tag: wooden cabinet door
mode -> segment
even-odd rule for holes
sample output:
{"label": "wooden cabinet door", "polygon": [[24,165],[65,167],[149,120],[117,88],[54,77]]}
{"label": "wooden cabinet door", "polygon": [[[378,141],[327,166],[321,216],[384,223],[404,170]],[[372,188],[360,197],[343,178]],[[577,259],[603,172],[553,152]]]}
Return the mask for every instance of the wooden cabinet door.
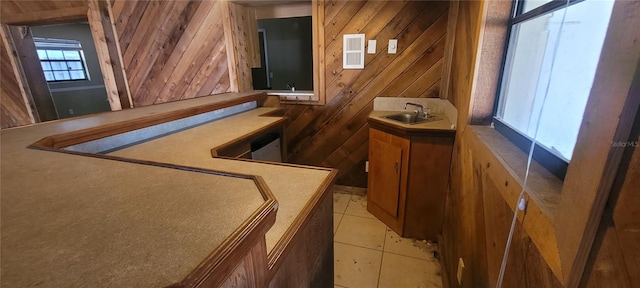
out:
{"label": "wooden cabinet door", "polygon": [[409,147],[410,143],[408,139],[396,136],[374,129],[370,129],[369,152],[368,198],[367,210],[395,231],[401,233],[403,222],[404,208],[407,183],[406,183],[408,167]]}
{"label": "wooden cabinet door", "polygon": [[369,169],[371,201],[376,204],[395,219],[398,215],[398,205],[400,194],[400,186],[403,149],[388,142],[382,141],[379,139],[372,139],[371,141],[369,158],[370,170]]}

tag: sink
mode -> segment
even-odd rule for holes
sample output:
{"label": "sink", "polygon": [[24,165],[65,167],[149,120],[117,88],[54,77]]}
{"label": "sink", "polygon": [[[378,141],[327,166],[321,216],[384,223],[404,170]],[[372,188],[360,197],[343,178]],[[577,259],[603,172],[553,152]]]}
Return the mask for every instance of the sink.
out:
{"label": "sink", "polygon": [[396,121],[405,124],[417,124],[435,121],[441,120],[441,118],[439,117],[433,116],[423,117],[419,116],[415,113],[400,113],[398,114],[388,115],[382,117],[384,118]]}

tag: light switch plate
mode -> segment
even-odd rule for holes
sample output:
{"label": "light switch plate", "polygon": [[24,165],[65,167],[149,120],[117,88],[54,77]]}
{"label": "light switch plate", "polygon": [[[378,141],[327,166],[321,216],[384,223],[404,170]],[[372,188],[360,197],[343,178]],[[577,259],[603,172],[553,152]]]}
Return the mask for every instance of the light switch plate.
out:
{"label": "light switch plate", "polygon": [[370,54],[375,54],[376,52],[377,41],[375,40],[368,40],[368,48],[367,53]]}
{"label": "light switch plate", "polygon": [[390,39],[389,41],[388,50],[388,54],[396,54],[397,48],[397,39]]}

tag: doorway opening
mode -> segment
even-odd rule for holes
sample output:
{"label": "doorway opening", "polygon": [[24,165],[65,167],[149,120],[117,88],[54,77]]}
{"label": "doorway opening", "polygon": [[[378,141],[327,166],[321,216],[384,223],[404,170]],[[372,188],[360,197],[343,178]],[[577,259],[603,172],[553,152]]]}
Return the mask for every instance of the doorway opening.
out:
{"label": "doorway opening", "polygon": [[261,67],[252,69],[253,83],[253,88],[257,90],[267,89],[282,90],[287,90],[291,89],[313,91],[313,69],[312,16],[269,19],[261,19],[257,20],[260,50]]}
{"label": "doorway opening", "polygon": [[[56,117],[58,119],[111,111],[97,54],[90,28],[87,22],[37,26],[31,26],[29,30],[36,51],[36,57],[28,57],[31,59],[38,60],[41,68],[41,72],[46,82],[55,111]],[[37,63],[28,63],[29,66]]]}

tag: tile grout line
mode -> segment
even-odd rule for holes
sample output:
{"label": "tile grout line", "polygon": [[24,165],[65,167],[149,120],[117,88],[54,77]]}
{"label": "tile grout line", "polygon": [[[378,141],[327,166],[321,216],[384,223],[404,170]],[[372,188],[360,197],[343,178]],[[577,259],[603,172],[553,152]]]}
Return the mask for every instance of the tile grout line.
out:
{"label": "tile grout line", "polygon": [[386,244],[387,228],[385,224],[385,233],[383,243],[381,259],[378,275],[378,278],[376,287],[379,287],[380,285],[380,280],[382,269],[383,262],[384,258],[384,252]]}
{"label": "tile grout line", "polygon": [[379,250],[372,248],[361,246],[356,245],[342,242],[338,241],[337,242],[334,238],[334,243],[337,243],[354,247],[359,248],[361,248],[374,251],[377,252],[384,252],[383,250]]}
{"label": "tile grout line", "polygon": [[[374,218],[362,216],[357,215],[347,214],[345,212],[344,216],[345,215],[356,217],[367,219],[380,221],[380,222],[384,224],[384,223],[377,218],[374,217]],[[386,223],[385,226],[386,228]]]}
{"label": "tile grout line", "polygon": [[337,226],[335,229],[335,230],[333,234],[334,241],[335,243],[335,236],[344,217],[344,214],[339,213],[337,214],[341,214],[341,216]]}
{"label": "tile grout line", "polygon": [[[383,252],[391,254],[398,256],[400,256],[409,258],[413,259],[427,261],[428,263],[428,259],[426,259],[410,256],[405,255],[397,253],[387,251],[383,251]],[[438,260],[437,258],[436,260]]]}

